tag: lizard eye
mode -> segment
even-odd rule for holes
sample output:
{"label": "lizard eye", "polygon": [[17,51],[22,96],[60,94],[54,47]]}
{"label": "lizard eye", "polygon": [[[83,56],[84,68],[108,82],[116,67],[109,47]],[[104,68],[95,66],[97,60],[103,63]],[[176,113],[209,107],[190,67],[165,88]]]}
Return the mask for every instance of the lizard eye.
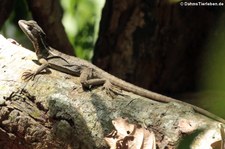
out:
{"label": "lizard eye", "polygon": [[31,30],[34,28],[32,26],[28,26],[28,29]]}

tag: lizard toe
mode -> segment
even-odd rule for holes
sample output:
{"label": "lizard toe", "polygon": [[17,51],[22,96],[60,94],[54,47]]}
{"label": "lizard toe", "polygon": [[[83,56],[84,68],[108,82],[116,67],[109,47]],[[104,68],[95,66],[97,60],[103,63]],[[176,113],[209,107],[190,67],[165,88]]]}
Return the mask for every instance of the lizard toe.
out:
{"label": "lizard toe", "polygon": [[34,80],[34,78],[35,74],[30,71],[26,71],[28,72],[24,72],[21,78],[23,78],[21,79],[25,81]]}
{"label": "lizard toe", "polygon": [[113,85],[108,81],[106,81],[105,84],[104,84],[102,89],[103,89],[107,92],[105,93],[111,96],[109,97],[115,98],[116,95],[121,95],[122,93],[122,91],[118,88]]}

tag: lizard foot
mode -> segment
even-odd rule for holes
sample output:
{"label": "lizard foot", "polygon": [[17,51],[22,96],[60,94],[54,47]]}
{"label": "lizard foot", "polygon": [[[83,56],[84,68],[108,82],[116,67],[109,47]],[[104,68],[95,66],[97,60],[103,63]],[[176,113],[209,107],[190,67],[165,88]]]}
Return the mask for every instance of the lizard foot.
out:
{"label": "lizard foot", "polygon": [[74,86],[72,90],[75,92],[80,93],[84,92],[84,90],[82,86],[75,86],[75,88]]}
{"label": "lizard foot", "polygon": [[25,72],[24,72],[21,78],[26,81],[33,80],[34,80],[34,79],[36,75],[36,73],[34,73],[30,70]]}
{"label": "lizard foot", "polygon": [[116,95],[122,95],[122,91],[114,86],[108,81],[107,80],[104,84],[102,90],[103,88],[106,92],[106,94],[107,94],[113,98],[115,98]]}

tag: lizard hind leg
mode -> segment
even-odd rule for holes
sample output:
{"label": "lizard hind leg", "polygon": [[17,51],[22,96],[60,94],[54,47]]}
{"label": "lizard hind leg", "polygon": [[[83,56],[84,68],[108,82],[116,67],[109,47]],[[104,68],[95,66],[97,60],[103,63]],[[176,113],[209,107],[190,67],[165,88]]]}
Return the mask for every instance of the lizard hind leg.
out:
{"label": "lizard hind leg", "polygon": [[85,68],[87,69],[83,69],[80,76],[80,83],[81,83],[83,88],[85,89],[89,89],[93,87],[94,86],[102,86],[102,91],[103,89],[107,92],[105,93],[111,96],[111,97],[115,97],[116,94],[121,94],[121,91],[120,90],[115,88],[111,83],[111,82],[103,78],[98,78],[95,74],[91,68]]}
{"label": "lizard hind leg", "polygon": [[93,74],[93,70],[90,68],[86,68],[82,70],[80,76],[80,82],[83,88],[85,89],[89,89],[93,87],[93,86],[97,86],[102,85],[105,83],[105,79],[95,78]]}
{"label": "lizard hind leg", "polygon": [[103,89],[107,92],[105,93],[109,95],[113,98],[115,98],[116,95],[123,95],[122,92],[122,90],[114,86],[110,81],[106,80],[104,84],[103,83],[103,88],[101,89]]}

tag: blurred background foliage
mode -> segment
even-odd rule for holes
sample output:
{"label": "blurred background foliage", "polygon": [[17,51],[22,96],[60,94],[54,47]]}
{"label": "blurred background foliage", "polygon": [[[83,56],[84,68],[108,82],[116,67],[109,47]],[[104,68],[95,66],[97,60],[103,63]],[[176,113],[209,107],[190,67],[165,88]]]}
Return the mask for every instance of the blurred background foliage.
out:
{"label": "blurred background foliage", "polygon": [[61,0],[61,4],[64,10],[63,23],[65,27],[67,35],[68,35],[69,39],[73,46],[76,50],[76,55],[80,57],[85,59],[89,59],[92,57],[94,44],[97,38],[102,8],[104,5],[105,0],[74,0]]}
{"label": "blurred background foliage", "polygon": [[[62,21],[66,32],[71,44],[74,48],[77,56],[87,60],[90,60],[93,54],[93,50],[95,42],[98,36],[99,23],[101,16],[101,12],[105,2],[105,0],[67,0],[60,0],[60,2],[64,12]],[[31,13],[29,11],[25,0],[17,0],[15,4],[14,9],[8,20],[6,21],[1,29],[0,33],[6,37],[15,39],[24,46],[24,44],[32,50],[32,46],[25,36],[19,28],[17,22],[18,20],[23,19],[27,20],[32,19]]]}
{"label": "blurred background foliage", "polygon": [[[203,64],[202,68],[202,74],[200,82],[200,88],[206,88],[204,89],[214,90],[225,91],[225,22],[224,17],[221,17],[221,18],[209,34],[208,39],[206,42],[205,47],[206,50],[202,58],[206,61]],[[210,76],[210,79],[207,77]]]}

